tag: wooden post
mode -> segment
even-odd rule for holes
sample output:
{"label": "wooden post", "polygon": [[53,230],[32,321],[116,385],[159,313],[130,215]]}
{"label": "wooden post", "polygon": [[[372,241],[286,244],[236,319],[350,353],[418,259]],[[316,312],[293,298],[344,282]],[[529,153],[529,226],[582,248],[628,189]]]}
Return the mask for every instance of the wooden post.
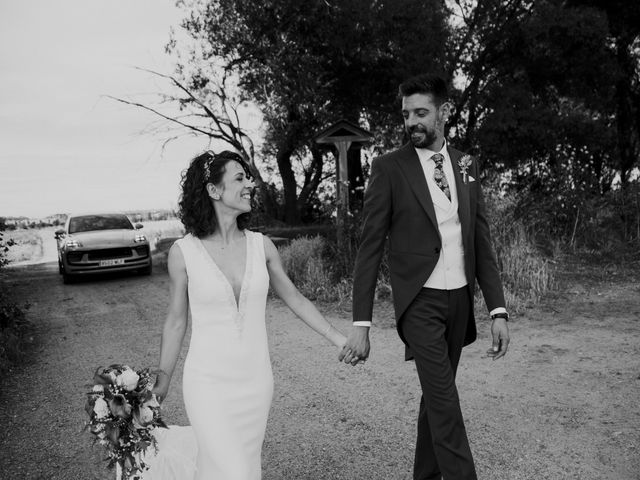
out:
{"label": "wooden post", "polygon": [[336,164],[336,196],[337,208],[336,217],[337,237],[338,245],[344,245],[346,240],[345,224],[349,213],[349,190],[348,151],[353,142],[364,143],[369,141],[373,138],[372,134],[353,123],[343,119],[326,128],[314,137],[315,141],[320,144],[334,144],[338,152]]}
{"label": "wooden post", "polygon": [[347,153],[352,142],[343,140],[335,143],[338,150],[338,165],[336,179],[337,213],[337,237],[338,245],[343,245],[345,240],[345,228],[346,220],[349,210],[349,188],[347,164]]}

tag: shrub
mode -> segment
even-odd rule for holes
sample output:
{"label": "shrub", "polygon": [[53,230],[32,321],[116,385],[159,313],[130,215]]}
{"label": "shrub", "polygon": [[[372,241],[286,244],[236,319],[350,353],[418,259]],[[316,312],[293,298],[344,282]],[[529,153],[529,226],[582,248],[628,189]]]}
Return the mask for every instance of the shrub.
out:
{"label": "shrub", "polygon": [[292,240],[289,244],[280,249],[280,253],[286,273],[301,293],[311,300],[327,301],[336,302],[342,304],[350,299],[351,287],[350,282],[343,278],[339,278],[332,267],[330,261],[329,241],[320,236],[313,237],[303,237]]}
{"label": "shrub", "polygon": [[527,228],[516,212],[515,199],[511,197],[488,196],[487,201],[487,213],[501,276],[505,290],[507,305],[510,311],[517,313],[523,311],[525,307],[537,303],[544,294],[554,287],[555,283],[554,277],[553,260],[544,256],[541,249],[537,247],[535,239],[535,232]]}
{"label": "shrub", "polygon": [[4,266],[8,263],[7,254],[9,251],[9,247],[13,246],[15,243],[13,239],[8,239],[10,240],[5,241],[4,237],[4,233],[0,230],[0,268]]}
{"label": "shrub", "polygon": [[[23,309],[18,306],[0,289],[0,375],[4,374],[11,366],[17,364],[23,357],[27,350],[28,345],[33,342],[33,324],[27,320],[24,310],[28,308],[26,305]],[[13,243],[11,240],[5,242],[2,232],[0,232],[0,269],[7,263],[6,255]]]}

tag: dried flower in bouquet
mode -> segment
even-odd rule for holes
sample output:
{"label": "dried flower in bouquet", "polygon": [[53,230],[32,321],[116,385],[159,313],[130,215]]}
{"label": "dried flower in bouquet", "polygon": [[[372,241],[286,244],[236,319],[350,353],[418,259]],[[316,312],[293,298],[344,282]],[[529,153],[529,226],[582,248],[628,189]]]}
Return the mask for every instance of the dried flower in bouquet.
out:
{"label": "dried flower in bouquet", "polygon": [[120,465],[123,479],[138,480],[142,472],[148,468],[143,459],[146,451],[152,446],[157,451],[157,444],[152,431],[158,427],[168,428],[160,416],[160,405],[152,392],[153,382],[153,374],[148,368],[135,370],[126,365],[115,364],[105,368],[99,367],[94,374],[91,391],[87,393],[87,399],[85,409],[89,417],[86,428],[94,435],[94,441],[104,446],[107,450],[108,469]]}

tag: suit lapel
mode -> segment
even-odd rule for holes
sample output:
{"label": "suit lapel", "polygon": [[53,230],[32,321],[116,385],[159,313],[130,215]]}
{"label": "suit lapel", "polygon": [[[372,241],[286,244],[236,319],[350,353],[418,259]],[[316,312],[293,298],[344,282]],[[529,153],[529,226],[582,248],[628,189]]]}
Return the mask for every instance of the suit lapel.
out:
{"label": "suit lapel", "polygon": [[470,215],[469,194],[468,185],[463,183],[462,176],[459,169],[458,162],[462,155],[459,151],[448,148],[449,157],[450,157],[454,174],[458,200],[458,215],[461,223],[463,239],[467,238],[468,231],[470,227]]}
{"label": "suit lapel", "polygon": [[401,155],[396,157],[396,161],[404,175],[410,187],[436,229],[437,231],[438,225],[433,203],[419,158],[412,145],[408,143],[400,149]]}

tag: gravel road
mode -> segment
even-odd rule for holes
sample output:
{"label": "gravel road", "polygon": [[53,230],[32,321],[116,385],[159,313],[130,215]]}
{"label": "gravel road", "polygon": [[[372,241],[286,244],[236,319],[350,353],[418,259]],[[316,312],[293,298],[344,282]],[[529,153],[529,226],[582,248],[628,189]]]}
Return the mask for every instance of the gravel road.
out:
{"label": "gravel road", "polygon": [[[483,356],[488,344],[488,323],[479,322],[480,340],[464,350],[457,382],[480,479],[505,480],[534,479],[639,480],[640,462],[640,290],[637,276],[612,281],[609,272],[601,271],[596,276],[567,272],[562,292],[551,296],[540,308],[512,321],[512,345],[506,361],[493,362]],[[90,436],[84,432],[84,391],[96,367],[122,361],[137,367],[156,365],[161,327],[167,303],[168,276],[159,268],[149,277],[125,276],[107,277],[64,286],[53,262],[7,269],[0,278],[0,288],[8,288],[30,305],[29,316],[38,326],[38,343],[29,360],[2,380],[0,394],[0,476],[1,480],[59,479],[64,480],[114,478],[103,466],[99,446],[91,447]],[[402,345],[392,325],[389,304],[377,307],[370,360],[364,366],[350,367],[337,363],[337,351],[293,316],[277,299],[268,304],[268,327],[276,387],[263,454],[264,480],[300,479],[329,480],[410,480],[415,422],[420,394],[413,364],[404,362]],[[187,424],[181,400],[181,379],[178,373],[164,407],[164,415],[171,424]],[[349,328],[349,313],[328,304],[319,307],[343,332]]]}

